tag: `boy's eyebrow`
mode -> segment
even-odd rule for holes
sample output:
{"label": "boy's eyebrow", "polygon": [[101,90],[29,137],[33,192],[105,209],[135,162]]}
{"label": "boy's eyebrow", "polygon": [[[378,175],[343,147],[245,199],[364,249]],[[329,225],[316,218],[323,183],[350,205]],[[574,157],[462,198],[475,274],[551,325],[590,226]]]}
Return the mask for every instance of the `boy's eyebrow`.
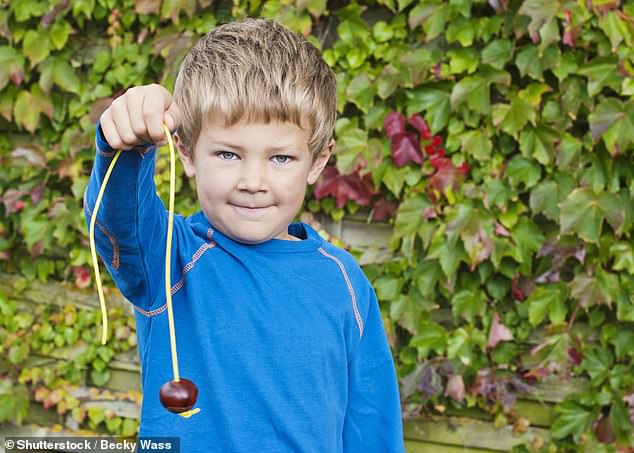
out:
{"label": "boy's eyebrow", "polygon": [[[293,144],[289,144],[285,145],[269,147],[265,150],[269,151],[273,151],[277,152],[284,151],[297,151],[302,149]],[[244,148],[238,145],[233,144],[228,142],[218,141],[212,141],[213,146],[223,146],[235,149],[244,152]]]}

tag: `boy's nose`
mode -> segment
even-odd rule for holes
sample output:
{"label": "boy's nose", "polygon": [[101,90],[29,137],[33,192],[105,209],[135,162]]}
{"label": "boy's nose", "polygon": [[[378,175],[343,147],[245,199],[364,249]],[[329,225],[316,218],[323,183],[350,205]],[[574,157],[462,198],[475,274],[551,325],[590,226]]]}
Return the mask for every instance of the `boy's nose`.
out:
{"label": "boy's nose", "polygon": [[255,165],[251,165],[244,169],[240,176],[238,184],[238,189],[241,190],[251,192],[253,193],[267,190],[266,185],[266,178],[262,170]]}

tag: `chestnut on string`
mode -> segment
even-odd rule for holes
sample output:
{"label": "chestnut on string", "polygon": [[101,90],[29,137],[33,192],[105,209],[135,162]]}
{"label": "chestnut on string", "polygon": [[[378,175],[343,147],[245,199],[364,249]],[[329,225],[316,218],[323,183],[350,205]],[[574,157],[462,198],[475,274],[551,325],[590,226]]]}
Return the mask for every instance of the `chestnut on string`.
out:
{"label": "chestnut on string", "polygon": [[[175,152],[171,133],[168,127],[164,123],[163,128],[168,141],[170,154],[170,183],[166,250],[165,257],[165,292],[168,317],[168,323],[174,380],[166,383],[162,386],[159,393],[160,401],[166,409],[183,417],[188,418],[200,412],[200,408],[192,409],[196,402],[198,390],[195,384],[187,379],[180,379],[179,375],[175,332],[172,305],[170,275],[171,250],[174,210],[175,186]],[[89,228],[90,249],[102,314],[102,344],[106,344],[107,340],[108,322],[106,306],[100,276],[95,243],[95,230],[96,220],[102,198],[111,173],[122,151],[118,150],[115,154],[106,172],[94,206]]]}
{"label": "chestnut on string", "polygon": [[163,406],[172,413],[182,413],[191,410],[194,405],[195,405],[198,394],[197,386],[191,381],[184,378],[182,378],[177,381],[173,380],[167,382],[161,386],[159,394],[160,400]]}

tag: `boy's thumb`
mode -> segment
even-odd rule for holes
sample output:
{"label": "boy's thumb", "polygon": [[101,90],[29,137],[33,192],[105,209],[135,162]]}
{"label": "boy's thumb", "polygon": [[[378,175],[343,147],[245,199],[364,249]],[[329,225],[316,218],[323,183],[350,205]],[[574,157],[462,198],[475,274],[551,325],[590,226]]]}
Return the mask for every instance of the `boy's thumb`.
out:
{"label": "boy's thumb", "polygon": [[164,121],[168,128],[173,132],[177,129],[180,124],[180,112],[177,106],[173,102],[169,108],[164,114]]}

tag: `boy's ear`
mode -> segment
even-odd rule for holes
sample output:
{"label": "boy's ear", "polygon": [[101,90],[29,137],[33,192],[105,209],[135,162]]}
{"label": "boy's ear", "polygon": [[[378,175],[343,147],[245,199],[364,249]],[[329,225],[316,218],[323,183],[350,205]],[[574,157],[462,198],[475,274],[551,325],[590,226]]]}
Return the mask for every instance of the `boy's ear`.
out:
{"label": "boy's ear", "polygon": [[327,146],[319,153],[311,167],[307,177],[307,183],[312,185],[316,182],[321,173],[328,162],[331,156],[335,146],[335,140],[331,139]]}
{"label": "boy's ear", "polygon": [[184,145],[180,139],[180,138],[177,132],[174,136],[174,142],[178,151],[179,157],[184,166],[185,172],[188,177],[193,177],[195,174],[195,169],[194,165],[193,158],[188,149]]}

